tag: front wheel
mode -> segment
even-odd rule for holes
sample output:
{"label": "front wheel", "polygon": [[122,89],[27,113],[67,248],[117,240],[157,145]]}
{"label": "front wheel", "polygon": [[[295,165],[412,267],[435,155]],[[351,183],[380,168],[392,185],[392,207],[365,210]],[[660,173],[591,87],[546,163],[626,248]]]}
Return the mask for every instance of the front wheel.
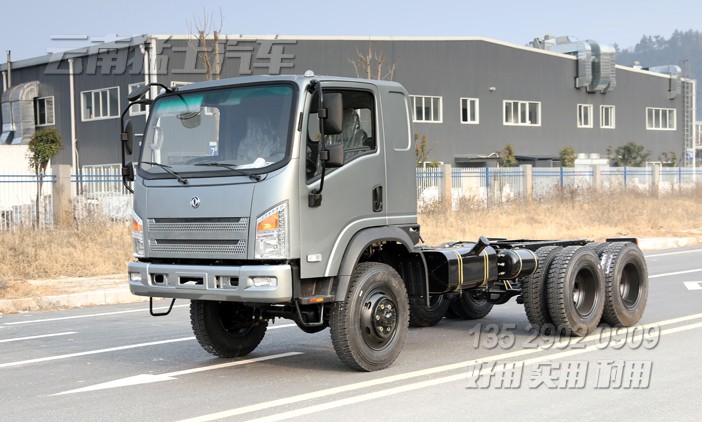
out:
{"label": "front wheel", "polygon": [[391,365],[400,353],[407,335],[409,319],[409,305],[406,289],[402,280],[396,271],[391,267],[382,263],[366,262],[357,265],[353,272],[345,300],[334,305],[331,310],[329,322],[332,342],[337,355],[344,364],[359,371],[373,371],[383,369]]}
{"label": "front wheel", "polygon": [[196,338],[202,347],[211,354],[225,358],[245,356],[254,350],[262,340],[267,328],[268,320],[256,319],[252,308],[237,303],[196,300],[192,300],[190,307],[191,324]]}

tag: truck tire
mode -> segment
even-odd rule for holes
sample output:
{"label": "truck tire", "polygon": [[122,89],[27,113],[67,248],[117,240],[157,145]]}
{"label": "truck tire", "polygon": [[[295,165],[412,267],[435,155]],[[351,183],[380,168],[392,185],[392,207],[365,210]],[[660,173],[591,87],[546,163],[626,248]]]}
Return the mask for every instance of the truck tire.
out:
{"label": "truck tire", "polygon": [[489,314],[495,304],[488,302],[486,298],[470,291],[463,291],[461,295],[451,298],[450,303],[451,310],[457,315],[459,319],[468,320],[482,319]]}
{"label": "truck tire", "polygon": [[238,303],[195,300],[191,300],[190,315],[193,332],[200,345],[208,352],[216,356],[227,358],[245,356],[254,350],[264,337],[268,324],[267,320],[254,319],[253,309]]}
{"label": "truck tire", "polygon": [[540,331],[548,327],[552,327],[553,323],[548,307],[548,287],[547,283],[550,269],[554,260],[563,248],[559,246],[547,246],[539,248],[536,252],[537,260],[537,270],[530,276],[525,278],[523,282],[522,295],[526,315],[530,323],[535,330]]}
{"label": "truck tire", "polygon": [[331,337],[334,348],[341,361],[352,369],[363,371],[373,371],[383,369],[391,365],[401,352],[408,331],[409,317],[409,305],[407,293],[403,280],[393,268],[385,264],[374,262],[359,263],[353,271],[345,300],[334,304],[331,310],[329,321]]}
{"label": "truck tire", "polygon": [[604,275],[601,268],[599,259],[592,248],[576,246],[569,246],[560,251],[549,270],[548,285],[549,313],[559,333],[576,336],[584,336],[593,331],[599,324],[604,308]]}
{"label": "truck tire", "polygon": [[610,244],[611,243],[603,242],[590,242],[585,245],[585,247],[590,248],[595,251],[596,254],[599,258],[606,247],[607,248]]}
{"label": "truck tire", "polygon": [[430,298],[430,306],[414,305],[410,304],[410,310],[409,325],[412,327],[429,327],[438,324],[446,314],[449,307],[449,299],[444,295],[432,295]]}
{"label": "truck tire", "polygon": [[605,305],[602,320],[610,326],[623,326],[627,327],[633,325],[639,321],[646,307],[648,292],[648,277],[646,263],[642,252],[634,243],[626,242],[617,242],[609,245],[603,252],[601,256],[601,262],[605,279]]}

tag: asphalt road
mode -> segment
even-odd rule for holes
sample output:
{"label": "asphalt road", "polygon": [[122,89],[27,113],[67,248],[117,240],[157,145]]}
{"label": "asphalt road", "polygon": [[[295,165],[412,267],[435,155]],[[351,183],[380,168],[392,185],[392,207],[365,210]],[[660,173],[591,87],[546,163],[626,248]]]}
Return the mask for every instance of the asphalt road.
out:
{"label": "asphalt road", "polygon": [[191,335],[187,301],[178,301],[170,317],[151,318],[144,303],[53,312],[0,316],[0,419],[9,421],[140,420],[310,420],[510,420],[654,420],[701,421],[702,411],[698,394],[702,387],[702,248],[689,248],[647,253],[650,284],[648,307],[640,324],[628,330],[613,331],[601,326],[596,335],[581,340],[538,336],[529,330],[523,308],[512,300],[479,321],[444,320],[435,327],[410,330],[403,352],[391,368],[370,374],[350,371],[336,358],[327,330],[311,335],[303,333],[287,320],[276,320],[259,347],[245,359],[216,359],[203,350]]}

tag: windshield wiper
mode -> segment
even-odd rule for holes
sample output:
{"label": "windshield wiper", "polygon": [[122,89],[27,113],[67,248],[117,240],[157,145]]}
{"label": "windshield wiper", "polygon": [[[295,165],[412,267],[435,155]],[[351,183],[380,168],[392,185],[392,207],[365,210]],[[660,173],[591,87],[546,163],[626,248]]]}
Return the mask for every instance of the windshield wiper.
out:
{"label": "windshield wiper", "polygon": [[241,175],[247,176],[253,180],[258,181],[262,180],[262,176],[258,174],[249,174],[238,169],[237,169],[235,165],[227,164],[219,162],[212,161],[210,162],[196,163],[195,166],[206,166],[223,167],[235,172],[236,174]]}
{"label": "windshield wiper", "polygon": [[143,161],[140,162],[143,164],[148,164],[150,165],[159,167],[168,173],[174,176],[181,184],[186,185],[188,184],[188,180],[185,178],[179,175],[174,171],[173,171],[171,166],[155,162]]}

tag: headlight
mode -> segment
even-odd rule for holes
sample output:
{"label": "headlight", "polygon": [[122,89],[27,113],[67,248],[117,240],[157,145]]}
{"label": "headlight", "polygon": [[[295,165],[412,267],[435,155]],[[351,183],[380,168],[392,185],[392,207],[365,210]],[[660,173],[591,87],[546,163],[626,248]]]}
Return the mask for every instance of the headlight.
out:
{"label": "headlight", "polygon": [[144,257],[145,253],[144,246],[143,223],[142,219],[132,210],[131,217],[131,232],[133,243],[133,255],[136,257]]}
{"label": "headlight", "polygon": [[285,202],[274,207],[258,217],[256,221],[256,229],[255,254],[255,259],[287,259],[289,251],[288,242],[288,204]]}

